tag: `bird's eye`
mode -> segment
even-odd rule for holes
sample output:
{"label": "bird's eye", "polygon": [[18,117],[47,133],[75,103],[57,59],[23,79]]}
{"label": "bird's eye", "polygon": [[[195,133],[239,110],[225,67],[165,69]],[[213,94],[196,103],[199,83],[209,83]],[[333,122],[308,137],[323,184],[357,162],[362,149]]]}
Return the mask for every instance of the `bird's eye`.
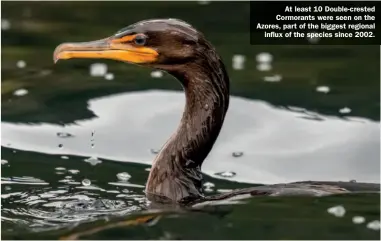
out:
{"label": "bird's eye", "polygon": [[134,40],[134,43],[137,45],[145,45],[146,41],[146,36],[141,34],[140,34],[136,36]]}

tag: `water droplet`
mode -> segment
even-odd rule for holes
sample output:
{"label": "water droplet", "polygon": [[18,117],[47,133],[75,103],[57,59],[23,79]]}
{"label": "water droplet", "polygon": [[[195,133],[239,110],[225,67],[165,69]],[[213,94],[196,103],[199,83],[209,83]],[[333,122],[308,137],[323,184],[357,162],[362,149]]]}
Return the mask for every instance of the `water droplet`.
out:
{"label": "water droplet", "polygon": [[160,152],[158,151],[160,150],[151,148],[150,150],[152,154],[157,154]]}
{"label": "water droplet", "polygon": [[344,207],[340,205],[339,206],[335,206],[328,209],[327,212],[337,217],[343,217],[345,215],[346,211]]}
{"label": "water droplet", "polygon": [[57,135],[58,137],[63,138],[67,138],[75,136],[69,133],[62,132],[58,132]]}
{"label": "water droplet", "polygon": [[103,162],[96,157],[91,157],[87,159],[84,159],[84,161],[89,163],[94,166],[100,163],[101,163]]}
{"label": "water droplet", "polygon": [[208,110],[209,109],[209,105],[207,104],[205,104],[204,107],[205,110]]}
{"label": "water droplet", "polygon": [[2,30],[6,30],[10,29],[11,25],[9,20],[5,19],[1,19],[1,28]]}
{"label": "water droplet", "polygon": [[352,219],[353,223],[357,224],[361,224],[365,222],[365,218],[361,216],[354,216]]}
{"label": "water droplet", "polygon": [[69,159],[69,157],[67,156],[61,156],[61,159]]}
{"label": "water droplet", "polygon": [[85,186],[90,186],[91,185],[91,181],[88,179],[83,179],[82,181],[82,185]]}
{"label": "water droplet", "polygon": [[26,62],[22,60],[19,60],[16,64],[17,67],[20,68],[25,68],[26,66]]}
{"label": "water droplet", "polygon": [[234,55],[232,59],[233,64],[232,68],[236,70],[240,70],[244,69],[244,65],[246,58],[244,55]]}
{"label": "water droplet", "polygon": [[64,172],[56,172],[57,175],[64,175],[66,173]]}
{"label": "water droplet", "polygon": [[268,71],[272,69],[272,65],[268,63],[261,63],[257,65],[257,70],[260,71]]}
{"label": "water droplet", "polygon": [[215,187],[215,184],[210,182],[206,182],[202,185],[206,188],[211,188]]}
{"label": "water droplet", "polygon": [[91,148],[94,148],[95,146],[95,144],[93,143],[91,143]]}
{"label": "water droplet", "polygon": [[330,92],[330,88],[327,86],[318,86],[316,89],[317,92],[327,93]]}
{"label": "water droplet", "polygon": [[278,75],[268,76],[263,77],[263,80],[267,82],[280,82],[282,80],[282,76],[277,74]]}
{"label": "water droplet", "polygon": [[91,133],[92,138],[95,134],[95,130],[94,129]]}
{"label": "water droplet", "polygon": [[72,170],[68,170],[69,173],[73,174],[77,174],[81,171],[74,169],[70,169]]}
{"label": "water droplet", "polygon": [[13,95],[18,96],[23,96],[27,94],[28,94],[28,90],[24,89],[19,89],[13,92]]}
{"label": "water droplet", "polygon": [[114,74],[112,73],[108,73],[105,75],[105,79],[108,80],[113,80],[114,78]]}
{"label": "water droplet", "polygon": [[340,113],[345,114],[352,112],[351,111],[351,109],[347,107],[343,107],[345,108],[341,108],[339,111]]}
{"label": "water droplet", "polygon": [[376,230],[374,231],[380,230],[380,222],[379,220],[375,220],[370,222],[369,222],[366,227],[369,229]]}
{"label": "water droplet", "polygon": [[130,176],[127,172],[121,172],[123,173],[119,173],[115,176],[117,176],[118,180],[123,181],[127,181],[131,178],[131,174]]}
{"label": "water droplet", "polygon": [[71,179],[73,177],[71,176],[66,176],[63,178],[67,179]]}
{"label": "water droplet", "polygon": [[67,169],[64,167],[56,167],[55,170],[59,171],[63,171]]}
{"label": "water droplet", "polygon": [[161,71],[155,70],[157,71],[152,71],[151,73],[151,77],[154,78],[161,78],[163,76],[163,72]]}
{"label": "water droplet", "polygon": [[8,163],[8,161],[3,159],[1,161],[2,166],[3,165],[4,165]]}
{"label": "water droplet", "polygon": [[269,64],[271,61],[272,63],[273,57],[270,53],[264,52],[261,53],[257,54],[256,59],[257,62],[261,63],[265,63]]}
{"label": "water droplet", "polygon": [[145,168],[144,170],[149,172],[151,169],[152,168]]}
{"label": "water droplet", "polygon": [[11,190],[11,187],[9,186],[5,186],[4,190],[5,189],[7,191]]}
{"label": "water droplet", "polygon": [[63,144],[59,144],[58,146],[59,148],[63,148]]}
{"label": "water droplet", "polygon": [[107,73],[107,65],[102,63],[95,63],[91,65],[90,66],[90,75],[94,77],[98,77],[103,76]]}
{"label": "water droplet", "polygon": [[234,172],[229,171],[225,171],[223,172],[215,173],[215,175],[220,176],[226,178],[230,178],[235,176],[237,174]]}
{"label": "water droplet", "polygon": [[243,152],[233,152],[232,155],[234,157],[239,157],[243,156]]}

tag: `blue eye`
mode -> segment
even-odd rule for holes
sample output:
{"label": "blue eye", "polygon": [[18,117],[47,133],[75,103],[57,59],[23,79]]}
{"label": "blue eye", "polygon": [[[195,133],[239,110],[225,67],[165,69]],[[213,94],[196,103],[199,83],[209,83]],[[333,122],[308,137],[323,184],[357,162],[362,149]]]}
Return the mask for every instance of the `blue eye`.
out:
{"label": "blue eye", "polygon": [[137,45],[145,45],[146,41],[146,39],[147,39],[145,35],[140,34],[136,36],[134,40],[134,43]]}

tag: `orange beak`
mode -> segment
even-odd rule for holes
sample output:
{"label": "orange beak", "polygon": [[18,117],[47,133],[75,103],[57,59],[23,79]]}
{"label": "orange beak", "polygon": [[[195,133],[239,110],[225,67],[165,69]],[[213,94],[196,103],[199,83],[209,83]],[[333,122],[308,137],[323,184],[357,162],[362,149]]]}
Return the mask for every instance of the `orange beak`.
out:
{"label": "orange beak", "polygon": [[[135,36],[125,36],[121,38],[112,37],[100,40],[88,42],[74,43],[63,43],[56,47],[53,58],[55,63],[61,59],[82,58],[109,59],[122,61],[137,64],[152,63],[156,61],[159,55],[157,51],[151,48],[143,46],[136,46],[131,42]],[[132,40],[127,42],[127,39]]]}

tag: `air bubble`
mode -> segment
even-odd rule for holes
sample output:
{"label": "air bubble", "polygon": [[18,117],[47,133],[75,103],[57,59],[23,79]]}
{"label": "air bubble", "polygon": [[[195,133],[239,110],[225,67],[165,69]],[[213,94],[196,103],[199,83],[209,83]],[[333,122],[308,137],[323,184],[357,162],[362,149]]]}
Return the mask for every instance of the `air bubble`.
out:
{"label": "air bubble", "polygon": [[163,73],[164,72],[160,71],[156,70],[158,71],[152,71],[151,73],[151,77],[154,78],[159,78],[163,77]]}
{"label": "air bubble", "polygon": [[361,224],[365,222],[365,218],[361,216],[354,216],[352,219],[353,223],[357,224]]}
{"label": "air bubble", "polygon": [[264,52],[257,54],[256,58],[257,62],[262,63],[266,63],[268,64],[272,62],[273,58],[273,57],[270,53]]}
{"label": "air bubble", "polygon": [[232,68],[236,70],[240,70],[244,69],[244,65],[246,58],[244,55],[234,55],[232,59],[233,64]]}
{"label": "air bubble", "polygon": [[340,205],[339,206],[335,206],[328,209],[327,212],[337,217],[343,217],[345,215],[346,211],[344,207]]}
{"label": "air bubble", "polygon": [[28,90],[24,89],[19,89],[13,92],[13,95],[18,96],[23,96],[27,94],[28,94]]}
{"label": "air bubble", "polygon": [[25,68],[26,66],[26,62],[22,60],[19,60],[16,64],[17,67],[20,68]]}
{"label": "air bubble", "polygon": [[105,75],[105,79],[108,80],[113,80],[114,78],[114,74],[112,73],[108,73]]}
{"label": "air bubble", "polygon": [[91,181],[89,179],[86,179],[82,180],[82,185],[85,186],[90,186],[91,185]]}
{"label": "air bubble", "polygon": [[369,229],[376,230],[374,231],[380,230],[380,222],[379,220],[375,220],[370,222],[369,222],[366,227]]}
{"label": "air bubble", "polygon": [[257,70],[260,71],[268,71],[272,69],[272,65],[268,63],[261,63],[257,65]]}
{"label": "air bubble", "polygon": [[316,89],[317,92],[327,93],[330,92],[330,88],[327,86],[318,86]]}
{"label": "air bubble", "polygon": [[118,180],[123,181],[127,181],[131,178],[131,174],[130,176],[127,172],[121,172],[123,173],[119,173],[115,176],[117,176]]}
{"label": "air bubble", "polygon": [[351,109],[347,107],[343,107],[345,108],[342,108],[338,111],[342,114],[347,114],[351,112]]}
{"label": "air bubble", "polygon": [[215,184],[210,182],[206,182],[202,185],[206,188],[211,188],[215,187]]}
{"label": "air bubble", "polygon": [[1,19],[1,28],[2,30],[6,30],[10,29],[11,25],[9,20],[5,19]]}
{"label": "air bubble", "polygon": [[84,161],[89,163],[94,166],[100,163],[101,163],[103,162],[96,157],[91,157],[87,159],[84,159]]}
{"label": "air bubble", "polygon": [[107,72],[107,65],[102,63],[95,63],[91,65],[90,66],[90,75],[95,77],[104,76]]}
{"label": "air bubble", "polygon": [[74,169],[70,169],[72,170],[68,170],[69,173],[73,174],[77,174],[81,171]]}

